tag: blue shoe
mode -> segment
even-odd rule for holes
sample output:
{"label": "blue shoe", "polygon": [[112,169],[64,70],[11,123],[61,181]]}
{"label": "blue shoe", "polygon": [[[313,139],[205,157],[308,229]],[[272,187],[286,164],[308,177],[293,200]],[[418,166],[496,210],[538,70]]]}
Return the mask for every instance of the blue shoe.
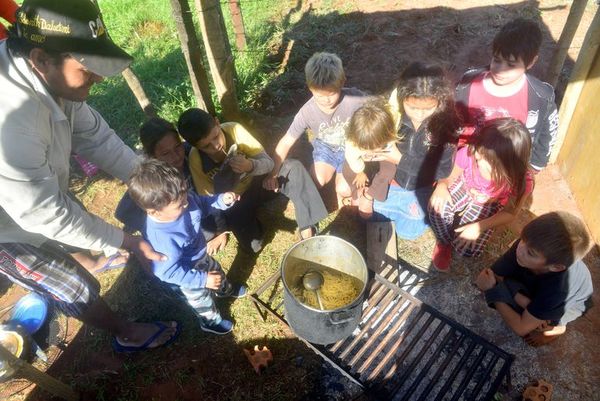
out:
{"label": "blue shoe", "polygon": [[238,284],[231,284],[228,281],[222,290],[215,293],[215,296],[221,298],[225,298],[229,297],[234,298],[244,298],[247,294],[247,289],[244,285]]}
{"label": "blue shoe", "polygon": [[224,335],[229,333],[233,330],[234,324],[230,320],[223,319],[220,323],[216,324],[213,323],[209,324],[200,324],[200,327],[203,331],[219,335]]}

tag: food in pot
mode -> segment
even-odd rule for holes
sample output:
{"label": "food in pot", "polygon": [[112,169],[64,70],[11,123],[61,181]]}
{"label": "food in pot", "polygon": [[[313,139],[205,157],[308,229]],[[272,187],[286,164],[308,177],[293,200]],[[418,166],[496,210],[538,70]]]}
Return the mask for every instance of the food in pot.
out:
{"label": "food in pot", "polygon": [[[319,290],[322,303],[325,310],[333,310],[347,305],[353,302],[358,296],[364,284],[355,277],[333,269],[318,269],[324,278],[323,283]],[[316,292],[305,288],[300,278],[299,283],[291,289],[294,296],[301,302],[306,305],[316,309],[320,309]],[[305,271],[309,271],[312,267],[307,264]]]}

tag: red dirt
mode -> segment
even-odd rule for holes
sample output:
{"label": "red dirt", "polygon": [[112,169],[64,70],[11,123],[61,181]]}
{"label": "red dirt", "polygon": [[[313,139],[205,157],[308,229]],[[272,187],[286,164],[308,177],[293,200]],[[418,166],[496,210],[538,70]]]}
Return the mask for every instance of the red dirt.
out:
{"label": "red dirt", "polygon": [[[261,100],[262,107],[254,114],[250,123],[272,143],[284,130],[296,111],[309,96],[303,81],[303,64],[313,52],[323,50],[334,51],[342,57],[345,65],[349,86],[355,86],[376,94],[381,94],[391,89],[394,79],[409,62],[419,60],[441,63],[448,71],[451,79],[455,80],[470,66],[484,66],[490,59],[489,45],[494,33],[508,20],[517,16],[541,16],[546,27],[540,60],[533,70],[533,74],[543,78],[553,47],[568,13],[568,2],[555,0],[541,1],[506,1],[504,5],[496,5],[491,1],[448,0],[444,1],[420,0],[418,9],[413,8],[414,2],[398,0],[377,0],[373,1],[355,1],[359,11],[340,16],[319,14],[319,1],[305,2],[300,8],[306,12],[298,22],[287,29],[279,56],[280,62],[288,40],[293,39],[295,43],[285,74],[286,82],[275,82],[266,89]],[[248,365],[239,348],[223,355],[207,356],[203,350],[174,348],[158,351],[169,363],[155,367],[162,377],[145,386],[143,377],[139,376],[140,399],[170,400],[176,398],[182,400],[196,400],[206,395],[207,399],[227,398],[222,388],[229,384],[221,375],[223,366],[235,361],[234,368]],[[107,344],[98,351],[83,349],[81,342],[75,341],[52,369],[53,374],[68,376],[81,388],[98,377],[108,384],[107,399],[111,399],[110,383],[124,373],[126,358],[113,355]],[[550,168],[539,175],[531,211],[535,214],[548,210],[576,208],[566,186],[555,169]],[[587,12],[569,55],[575,57],[593,13],[591,7]],[[13,381],[0,387],[0,399],[23,387],[23,381]],[[88,354],[87,362],[75,368],[71,365],[81,351]],[[111,194],[100,194],[95,205],[113,203]],[[8,305],[15,299],[17,291],[11,291],[1,299],[1,305]],[[191,381],[185,379],[191,377],[202,377],[212,385],[206,386],[197,380]],[[96,399],[95,390],[84,391],[84,399]],[[340,9],[349,8],[348,1],[337,0]],[[585,328],[589,334],[599,326],[595,324]],[[47,399],[47,395],[38,393],[35,399]],[[286,366],[278,367],[280,374],[286,374]],[[77,334],[71,331],[68,335],[69,341]],[[562,198],[557,200],[556,183],[561,189],[557,192]],[[276,92],[283,88],[286,93],[282,96]],[[520,221],[521,226],[528,218],[527,214]],[[337,24],[327,23],[334,18]],[[53,358],[59,351],[51,351]]]}

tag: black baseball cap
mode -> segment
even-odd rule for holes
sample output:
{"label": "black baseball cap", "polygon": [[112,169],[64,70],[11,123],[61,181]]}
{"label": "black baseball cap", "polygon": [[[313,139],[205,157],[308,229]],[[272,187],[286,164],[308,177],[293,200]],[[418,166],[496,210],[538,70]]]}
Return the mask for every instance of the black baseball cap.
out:
{"label": "black baseball cap", "polygon": [[102,19],[100,11],[96,3],[90,0],[25,0],[16,14],[16,28],[17,36],[24,39],[33,45],[43,49],[60,53],[68,53],[90,71],[102,76],[110,76],[118,74],[128,67],[132,60],[131,56],[114,43],[109,36]]}

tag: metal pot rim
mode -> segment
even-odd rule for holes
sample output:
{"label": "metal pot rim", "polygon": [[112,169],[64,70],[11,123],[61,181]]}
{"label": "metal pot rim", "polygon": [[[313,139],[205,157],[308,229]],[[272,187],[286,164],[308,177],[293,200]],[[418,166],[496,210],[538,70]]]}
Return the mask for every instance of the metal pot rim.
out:
{"label": "metal pot rim", "polygon": [[327,314],[333,312],[337,312],[355,307],[360,302],[362,303],[363,296],[366,291],[368,279],[368,272],[367,274],[367,278],[363,283],[361,291],[353,301],[336,309],[331,309],[323,310],[309,306],[304,303],[299,301],[293,294],[286,281],[283,269],[284,262],[292,251],[297,247],[306,242],[308,242],[320,237],[325,237],[334,238],[341,241],[353,249],[359,255],[360,255],[364,263],[365,271],[367,268],[366,263],[359,250],[351,243],[342,238],[332,235],[317,235],[297,242],[289,248],[283,256],[280,265],[280,270],[281,280],[287,293],[296,301],[301,305],[310,311]]}

